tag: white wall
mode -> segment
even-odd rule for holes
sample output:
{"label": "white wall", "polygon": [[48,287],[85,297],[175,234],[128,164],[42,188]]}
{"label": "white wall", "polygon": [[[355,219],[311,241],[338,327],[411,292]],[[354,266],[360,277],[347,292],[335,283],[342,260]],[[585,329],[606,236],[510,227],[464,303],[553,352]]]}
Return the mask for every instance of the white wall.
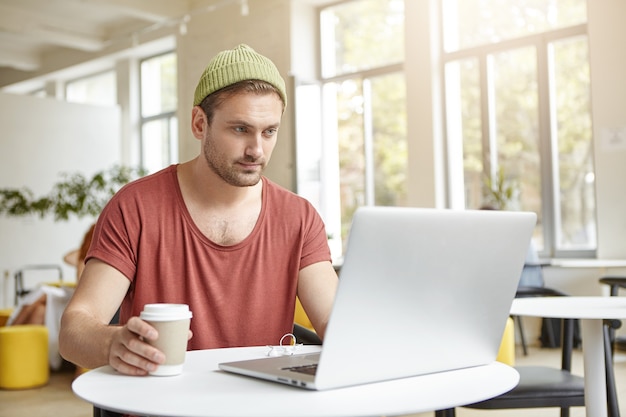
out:
{"label": "white wall", "polygon": [[405,26],[405,61],[404,68],[406,76],[407,100],[407,115],[408,163],[407,197],[409,206],[444,208],[446,200],[443,143],[442,119],[443,115],[439,61],[438,0],[426,0],[422,1],[405,1],[405,12],[407,19]]}
{"label": "white wall", "polygon": [[[120,116],[118,107],[89,106],[27,96],[0,94],[0,125],[2,129],[0,144],[0,188],[30,188],[38,198],[48,193],[54,183],[62,179],[58,174],[80,172],[87,176],[120,163]],[[12,307],[14,294],[13,277],[15,271],[27,265],[38,264],[57,264],[63,266],[64,280],[75,281],[75,269],[62,262],[64,254],[78,247],[86,230],[94,219],[89,218],[79,219],[71,217],[69,221],[55,222],[51,216],[41,219],[36,216],[21,218],[11,218],[0,216],[0,307]],[[30,274],[27,278],[27,286],[35,285],[37,281],[50,279],[50,275]]]}
{"label": "white wall", "polygon": [[626,258],[626,48],[619,46],[619,40],[626,40],[626,25],[622,24],[626,13],[626,0],[612,0],[596,1],[588,0],[587,4],[589,21],[588,26],[590,51],[591,79],[591,91],[593,124],[597,203],[598,245],[597,253],[599,258]]}
{"label": "white wall", "polygon": [[[289,0],[248,0],[249,12],[248,16],[242,16],[238,7],[224,7],[213,12],[193,17],[187,25],[187,35],[177,35],[178,77],[179,154],[181,163],[197,156],[200,150],[199,143],[190,133],[190,117],[194,92],[200,76],[211,58],[220,51],[233,48],[240,43],[245,43],[272,60],[286,80],[289,90],[290,84],[287,78],[291,73],[291,56],[290,17],[291,5]],[[277,144],[265,174],[274,181],[288,189],[295,190],[295,143],[293,121],[293,103],[287,105],[280,127]],[[204,4],[206,0],[196,0],[189,6],[192,10]],[[287,90],[287,96],[293,98],[293,91]]]}

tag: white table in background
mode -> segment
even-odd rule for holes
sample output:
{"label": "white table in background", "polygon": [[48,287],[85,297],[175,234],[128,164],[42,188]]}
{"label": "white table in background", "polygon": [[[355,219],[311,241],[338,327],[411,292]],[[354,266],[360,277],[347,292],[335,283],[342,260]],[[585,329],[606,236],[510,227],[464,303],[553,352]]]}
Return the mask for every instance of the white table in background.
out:
{"label": "white table in background", "polygon": [[626,268],[626,260],[622,259],[579,259],[555,258],[550,260],[547,266],[559,268],[569,268],[578,270],[585,269],[596,269],[598,274],[592,277],[598,279],[603,276],[610,275],[611,271],[617,269],[622,269]]}
{"label": "white table in background", "polygon": [[588,417],[607,417],[607,400],[603,329],[603,319],[626,319],[626,297],[586,297],[568,296],[566,297],[547,297],[519,298],[514,300],[511,310],[512,315],[532,316],[537,317],[580,319],[581,323],[584,366],[585,390],[585,403]]}
{"label": "white table in background", "polygon": [[[188,352],[183,374],[171,377],[135,377],[122,375],[107,366],[90,371],[77,378],[72,385],[74,392],[81,398],[101,408],[138,415],[192,417],[230,416],[321,417],[401,415],[454,407],[479,401],[496,396],[511,389],[518,383],[519,375],[512,367],[496,362],[489,365],[359,386],[317,392],[231,374],[218,370],[219,362],[257,358],[265,356],[268,349],[264,347],[250,347],[194,351]],[[304,346],[301,352],[316,351],[320,347]],[[380,360],[384,360],[384,354],[394,354],[392,349],[388,352],[381,352]]]}
{"label": "white table in background", "polygon": [[555,258],[550,260],[549,265],[557,267],[584,268],[598,268],[604,270],[610,268],[626,268],[626,260],[616,259],[577,259],[559,258]]}

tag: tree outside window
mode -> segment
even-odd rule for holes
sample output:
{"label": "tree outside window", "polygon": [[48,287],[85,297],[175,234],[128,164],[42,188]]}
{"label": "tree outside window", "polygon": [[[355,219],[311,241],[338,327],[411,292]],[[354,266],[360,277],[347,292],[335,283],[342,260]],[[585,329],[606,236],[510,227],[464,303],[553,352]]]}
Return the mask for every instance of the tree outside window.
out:
{"label": "tree outside window", "polygon": [[[586,0],[442,0],[447,129],[449,149],[462,155],[464,170],[462,176],[451,175],[451,190],[464,190],[451,198],[459,206],[478,209],[489,197],[485,184],[494,183],[497,173],[504,173],[504,179],[516,187],[508,208],[537,212],[538,218],[534,239],[544,256],[590,256],[596,248],[595,227],[595,207],[590,105],[590,85],[586,28]],[[458,157],[452,153],[450,161],[457,161]]]}
{"label": "tree outside window", "polygon": [[[490,201],[489,185],[499,184],[512,191],[505,194],[504,209],[533,211],[539,216],[534,239],[543,256],[592,256],[596,249],[595,226],[595,201],[586,16],[586,0],[440,0],[442,37],[441,52],[446,143],[448,205],[452,208],[476,209]],[[340,225],[329,231],[345,241],[354,211],[361,205],[405,205],[407,192],[406,75],[403,68],[405,44],[404,24],[411,24],[412,16],[403,16],[405,0],[354,0],[341,2],[322,9],[320,15],[322,81],[318,89],[322,126],[316,159],[319,200],[324,213],[340,212]],[[324,192],[339,196],[323,198]],[[306,172],[315,172],[310,163]]]}
{"label": "tree outside window", "polygon": [[384,205],[393,206],[406,204],[407,152],[406,125],[406,90],[404,74],[401,67],[404,57],[404,2],[400,0],[360,0],[344,3],[324,9],[321,14],[322,52],[322,71],[324,79],[324,103],[336,111],[323,121],[333,131],[328,136],[336,139],[332,143],[333,148],[325,147],[329,152],[335,152],[338,165],[339,197],[337,210],[341,211],[341,224],[339,233],[344,243],[347,236],[354,211],[361,205]]}

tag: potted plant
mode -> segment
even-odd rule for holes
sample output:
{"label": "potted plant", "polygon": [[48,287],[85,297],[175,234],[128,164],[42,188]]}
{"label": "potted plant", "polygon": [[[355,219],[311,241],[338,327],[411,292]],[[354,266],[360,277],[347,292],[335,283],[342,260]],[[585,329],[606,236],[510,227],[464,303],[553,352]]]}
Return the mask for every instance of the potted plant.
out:
{"label": "potted plant", "polygon": [[68,220],[71,215],[81,218],[85,216],[98,216],[104,206],[119,188],[130,181],[146,174],[146,170],[115,165],[107,170],[99,171],[89,178],[80,173],[69,174],[65,173],[61,174],[62,180],[54,184],[51,191],[47,195],[40,197],[35,197],[33,192],[25,187],[18,189],[12,188],[0,189],[0,213],[10,217],[17,217],[35,214],[43,218],[47,215],[53,215],[56,221]]}
{"label": "potted plant", "polygon": [[516,197],[517,185],[514,181],[506,178],[503,168],[500,165],[494,177],[486,174],[484,178],[485,200],[488,205],[498,210],[505,210],[510,209]]}

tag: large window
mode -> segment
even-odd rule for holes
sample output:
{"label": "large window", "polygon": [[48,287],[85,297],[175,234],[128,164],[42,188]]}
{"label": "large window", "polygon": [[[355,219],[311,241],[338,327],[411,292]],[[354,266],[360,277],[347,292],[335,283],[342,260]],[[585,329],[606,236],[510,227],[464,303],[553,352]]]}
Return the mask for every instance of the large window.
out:
{"label": "large window", "polygon": [[585,0],[443,0],[441,10],[444,39],[444,60],[447,136],[451,164],[462,162],[464,169],[450,176],[451,201],[456,207],[477,208],[487,204],[506,209],[535,211],[539,219],[534,238],[543,256],[586,255],[596,249],[594,182],[590,105],[590,89]]}
{"label": "large window", "polygon": [[178,161],[178,150],[177,119],[175,113],[177,106],[177,66],[175,53],[168,53],[146,59],[141,62],[141,165],[149,172],[154,172],[170,164]]}
{"label": "large window", "polygon": [[[441,70],[441,83],[433,77],[432,90],[442,89],[442,106],[434,108],[435,119],[442,110],[445,161],[435,161],[446,167],[445,178],[412,178],[412,181],[446,182],[446,204],[453,209],[478,209],[489,204],[497,209],[533,211],[539,216],[534,239],[542,257],[593,256],[596,248],[595,199],[587,31],[586,0],[439,0],[440,21],[432,26],[442,30],[431,39],[432,51],[416,50],[404,37],[405,29],[415,18],[404,15],[404,5],[413,0],[346,0],[320,9],[321,57],[321,84],[296,90],[297,103],[305,102],[322,109],[305,109],[308,118],[320,114],[322,129],[298,133],[298,149],[299,185],[320,208],[332,235],[345,240],[354,211],[361,205],[406,205],[409,186],[408,147],[425,138],[406,138],[407,94],[415,103],[417,91],[407,91],[405,79],[415,80],[416,74],[404,73],[405,49],[414,61]],[[433,11],[424,2],[423,12]],[[438,138],[432,137],[433,144],[439,147]]]}
{"label": "large window", "polygon": [[[329,200],[338,202],[335,207],[325,207],[342,213],[336,230],[330,230],[329,234],[345,242],[352,216],[357,207],[364,205],[404,205],[406,200],[407,154],[406,125],[406,88],[402,66],[404,59],[404,0],[359,0],[336,5],[323,9],[320,16],[322,39],[321,45],[323,85],[322,90],[324,113],[324,154],[335,166],[324,165],[327,173],[333,173],[334,181],[327,176],[326,190],[337,191],[339,198]],[[334,186],[333,182],[338,182],[338,187]]]}

